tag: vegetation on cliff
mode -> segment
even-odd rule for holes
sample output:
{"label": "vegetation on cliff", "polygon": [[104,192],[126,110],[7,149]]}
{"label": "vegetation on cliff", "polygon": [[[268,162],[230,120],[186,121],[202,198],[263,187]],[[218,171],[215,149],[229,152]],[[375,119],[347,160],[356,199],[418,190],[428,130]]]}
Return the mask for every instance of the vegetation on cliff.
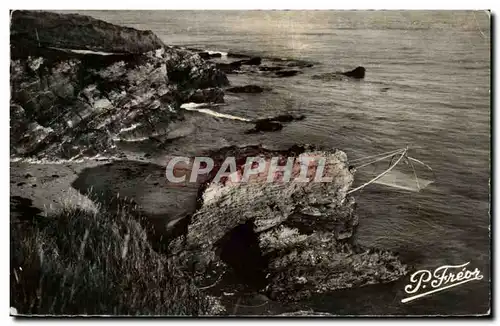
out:
{"label": "vegetation on cliff", "polygon": [[147,238],[146,232],[132,212],[124,208],[114,213],[101,208],[99,212],[67,207],[57,215],[37,218],[30,222],[12,224],[11,237],[11,272],[10,276],[11,292],[11,306],[16,308],[18,314],[60,315],[196,315],[218,313],[213,308],[213,300],[200,292],[188,276],[180,274],[178,269],[162,255],[153,250]]}

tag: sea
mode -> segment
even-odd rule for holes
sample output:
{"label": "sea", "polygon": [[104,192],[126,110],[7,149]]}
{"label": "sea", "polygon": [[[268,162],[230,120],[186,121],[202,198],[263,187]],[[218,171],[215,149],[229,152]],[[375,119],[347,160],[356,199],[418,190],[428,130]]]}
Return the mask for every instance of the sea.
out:
{"label": "sea", "polygon": [[[356,239],[363,245],[395,251],[415,271],[468,263],[467,270],[478,269],[483,277],[406,303],[400,301],[409,295],[404,289],[410,282],[410,274],[398,282],[343,290],[316,297],[305,305],[307,309],[339,315],[450,315],[487,314],[490,308],[491,244],[490,188],[491,174],[491,52],[490,13],[486,11],[180,11],[157,10],[153,11],[82,11],[78,12],[113,23],[153,31],[167,44],[223,52],[235,52],[267,57],[300,59],[315,63],[302,74],[288,78],[271,78],[255,75],[228,75],[232,85],[254,84],[272,88],[269,93],[226,95],[226,104],[218,109],[223,113],[253,119],[289,112],[306,115],[304,120],[290,123],[278,132],[247,135],[229,122],[203,115],[193,120],[194,132],[171,150],[181,153],[193,151],[197,146],[214,147],[226,145],[260,144],[285,147],[300,143],[309,143],[343,150],[351,160],[408,147],[408,155],[428,165],[432,170],[418,163],[414,168],[426,187],[417,191],[393,187],[387,184],[371,184],[354,193],[358,206],[359,224]],[[352,69],[358,66],[367,68],[364,80],[324,80],[311,78],[315,75]],[[376,165],[358,169],[355,186],[361,184],[386,168]],[[411,179],[413,171],[403,164],[395,170]]]}

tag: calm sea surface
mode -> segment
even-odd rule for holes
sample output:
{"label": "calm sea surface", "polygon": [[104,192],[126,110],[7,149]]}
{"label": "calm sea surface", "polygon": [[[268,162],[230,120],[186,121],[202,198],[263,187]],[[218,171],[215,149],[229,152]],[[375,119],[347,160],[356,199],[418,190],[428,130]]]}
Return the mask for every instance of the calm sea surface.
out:
{"label": "calm sea surface", "polygon": [[[191,144],[208,144],[219,145],[257,143],[287,145],[298,143],[314,143],[344,150],[350,159],[410,146],[410,155],[431,165],[435,176],[421,169],[423,176],[436,182],[420,192],[410,192],[379,185],[371,185],[356,194],[360,220],[357,239],[364,244],[397,251],[405,261],[416,269],[433,269],[445,264],[457,265],[470,262],[470,269],[478,268],[484,276],[484,280],[472,282],[405,304],[401,303],[408,278],[392,284],[341,291],[307,304],[315,310],[343,314],[453,314],[486,313],[489,307],[489,219],[490,137],[490,44],[489,18],[486,12],[408,12],[367,11],[351,12],[327,11],[195,11],[109,11],[105,12],[81,12],[110,22],[153,31],[166,43],[222,51],[252,53],[257,55],[303,59],[318,63],[303,74],[287,79],[275,79],[257,76],[229,75],[233,85],[255,84],[273,87],[273,92],[260,95],[226,96],[227,106],[221,107],[222,112],[250,118],[269,116],[284,112],[304,113],[306,120],[289,124],[282,131],[249,137],[228,123],[209,123],[210,117],[200,117],[194,134],[190,136]],[[326,81],[311,79],[312,75],[349,69],[357,66],[366,66],[367,74],[363,81]],[[375,171],[369,169],[359,173],[358,184]],[[191,145],[176,145],[177,152],[188,152]]]}

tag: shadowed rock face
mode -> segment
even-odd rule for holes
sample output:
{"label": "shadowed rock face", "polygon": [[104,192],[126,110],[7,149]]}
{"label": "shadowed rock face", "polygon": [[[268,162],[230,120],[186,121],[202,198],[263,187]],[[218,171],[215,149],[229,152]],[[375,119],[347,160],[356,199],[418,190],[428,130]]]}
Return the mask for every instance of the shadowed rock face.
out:
{"label": "shadowed rock face", "polygon": [[246,133],[249,134],[261,132],[271,132],[278,131],[283,129],[283,125],[279,122],[277,121],[273,121],[270,119],[265,119],[263,120],[259,120],[255,122],[255,126],[254,128],[247,131]]}
{"label": "shadowed rock face", "polygon": [[237,62],[241,65],[260,65],[262,61],[263,60],[259,57],[253,57],[253,58],[246,60],[242,60]]}
{"label": "shadowed rock face", "polygon": [[[293,169],[291,182],[280,182],[279,172],[275,175],[277,179],[272,183],[265,182],[269,171],[265,170],[244,182],[235,182],[231,177],[207,183],[200,193],[200,207],[192,216],[188,225],[184,240],[178,239],[171,242],[170,249],[175,258],[201,275],[233,273],[244,284],[267,295],[275,300],[292,301],[304,299],[318,293],[325,293],[340,289],[393,281],[406,274],[406,268],[394,254],[386,251],[363,248],[355,243],[354,236],[358,220],[356,215],[354,198],[347,194],[353,181],[353,175],[349,169],[346,156],[342,151],[324,152],[308,147],[296,147],[286,151],[271,151],[256,147],[237,148],[231,147],[211,155],[217,168],[220,164],[216,157],[236,156],[237,165],[236,178],[241,176],[240,168],[248,157],[260,156],[267,164],[273,155],[281,158],[285,166],[287,157],[292,156],[298,159],[311,158],[315,160],[326,157],[324,175],[333,176],[332,182],[305,182],[293,181],[300,171],[300,163],[296,162]],[[313,178],[314,167],[308,177]]]}
{"label": "shadowed rock face", "polygon": [[264,88],[257,85],[247,85],[243,86],[238,86],[230,88],[227,89],[228,92],[235,93],[261,93],[265,91],[269,90],[269,88]]}
{"label": "shadowed rock face", "polygon": [[11,29],[11,44],[26,47],[55,47],[119,53],[141,53],[151,51],[165,46],[161,40],[151,31],[143,31],[132,28],[118,26],[87,16],[75,14],[61,14],[48,12],[26,11],[17,10],[12,12]]}
{"label": "shadowed rock face", "polygon": [[270,118],[266,118],[260,119],[253,121],[255,124],[254,128],[247,131],[246,134],[251,134],[261,132],[271,132],[278,131],[283,129],[283,123],[288,123],[294,121],[299,121],[305,119],[305,116],[301,115],[300,116],[296,116],[289,114],[285,114]]}
{"label": "shadowed rock face", "polygon": [[[150,33],[113,25],[84,16],[34,12],[16,11],[13,15],[11,30],[12,45],[11,60],[11,125],[17,128],[11,131],[11,154],[17,156],[34,156],[46,158],[69,158],[113,153],[115,141],[121,139],[123,133],[145,130],[157,137],[156,129],[182,117],[178,110],[181,103],[193,98],[198,102],[223,102],[223,91],[218,88],[229,84],[225,74],[190,51],[166,47]],[[104,55],[96,53],[74,52],[83,49],[130,52],[149,50],[148,52]],[[30,34],[34,29],[42,41],[34,43]]]}
{"label": "shadowed rock face", "polygon": [[187,102],[200,103],[224,103],[224,92],[222,89],[218,88],[208,88],[206,89],[198,89],[191,93],[192,94],[188,97]]}
{"label": "shadowed rock face", "polygon": [[312,79],[327,81],[337,80],[339,81],[346,80],[345,76],[346,77],[350,77],[347,79],[363,79],[365,76],[366,70],[365,68],[360,66],[350,71],[344,72],[340,72],[326,73],[318,75],[314,75],[313,74]]}
{"label": "shadowed rock face", "polygon": [[285,71],[277,71],[276,74],[277,77],[289,77],[297,75],[300,72],[297,70],[289,70]]}

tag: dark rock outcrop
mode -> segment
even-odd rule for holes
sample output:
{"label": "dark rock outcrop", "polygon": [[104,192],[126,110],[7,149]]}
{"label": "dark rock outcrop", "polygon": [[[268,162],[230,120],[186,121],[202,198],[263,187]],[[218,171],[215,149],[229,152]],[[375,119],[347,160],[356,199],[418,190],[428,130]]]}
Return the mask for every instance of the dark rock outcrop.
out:
{"label": "dark rock outcrop", "polygon": [[297,70],[286,70],[282,71],[276,71],[275,74],[278,77],[289,77],[297,75],[300,72]]}
{"label": "dark rock outcrop", "polygon": [[302,68],[306,68],[313,67],[314,63],[309,61],[303,60],[294,59],[280,58],[269,58],[273,63],[279,65],[290,68],[291,67]]}
{"label": "dark rock outcrop", "polygon": [[305,119],[305,116],[303,115],[298,115],[298,116],[290,114],[283,114],[270,118],[258,120],[260,121],[264,121],[268,120],[269,121],[286,122],[299,121]]}
{"label": "dark rock outcrop", "polygon": [[[242,148],[230,147],[210,155],[215,161],[215,166],[219,168],[226,157],[235,157],[236,171],[217,182],[213,180],[201,188],[199,208],[191,218],[183,239],[179,238],[170,243],[170,252],[174,260],[182,264],[202,281],[208,277],[223,277],[227,274],[235,275],[235,279],[252,289],[264,293],[273,300],[284,301],[295,301],[340,289],[394,281],[406,274],[407,269],[392,252],[360,247],[354,239],[358,219],[356,214],[354,198],[347,194],[353,182],[353,176],[344,153],[340,151],[324,152],[308,147],[297,146],[286,151],[273,151],[255,146]],[[308,170],[307,177],[312,179],[318,170],[317,163],[322,157],[326,162],[323,175],[332,177],[332,182],[301,182],[295,179],[299,174],[301,164],[307,160],[313,160],[308,164],[314,168]],[[283,173],[269,173],[269,163],[272,157],[278,157],[279,165],[284,166],[288,157],[294,157],[296,162],[292,165],[290,182],[283,181]],[[262,159],[257,165],[263,164],[263,169],[246,182],[239,182],[247,157],[258,157]],[[273,182],[266,182],[270,174]]]}
{"label": "dark rock outcrop", "polygon": [[296,116],[289,114],[284,114],[270,118],[266,118],[260,119],[253,121],[255,123],[255,127],[252,129],[247,131],[247,133],[269,132],[280,131],[283,127],[283,123],[288,123],[294,121],[299,121],[305,119],[305,115]]}
{"label": "dark rock outcrop", "polygon": [[360,79],[364,78],[365,76],[366,69],[363,67],[359,66],[354,69],[350,71],[342,73],[342,75],[353,78]]}
{"label": "dark rock outcrop", "polygon": [[[231,59],[236,58],[240,60],[228,62],[216,62],[218,68],[227,73],[250,74],[262,74],[271,76],[286,77],[290,77],[302,72],[303,69],[313,67],[313,63],[308,61],[302,60],[281,58],[253,56],[249,54],[238,54],[228,53],[226,57]],[[203,54],[204,58],[208,58],[208,54]]]}
{"label": "dark rock outcrop", "polygon": [[284,128],[282,123],[275,121],[270,120],[272,119],[262,119],[264,120],[259,120],[255,122],[255,127],[252,129],[247,131],[248,134],[262,132],[271,132],[278,131]]}
{"label": "dark rock outcrop", "polygon": [[[41,12],[14,11],[11,29],[12,46],[11,57],[11,115],[11,156],[69,158],[113,153],[115,141],[131,131],[154,133],[156,125],[165,125],[176,119],[183,119],[179,109],[180,105],[192,98],[217,102],[223,101],[223,91],[218,88],[229,84],[225,74],[193,52],[169,47],[162,47],[149,52],[106,55],[95,53],[83,53],[77,50],[124,51],[140,51],[163,45],[150,40],[156,39],[147,33],[143,41],[138,40],[143,32],[110,24],[79,15],[64,15]],[[35,29],[42,41],[38,44],[25,34]],[[53,49],[56,47],[72,47],[64,49]]]}
{"label": "dark rock outcrop", "polygon": [[284,69],[284,67],[276,66],[260,66],[259,69],[261,71],[267,72],[269,71],[273,72],[275,71],[279,71]]}
{"label": "dark rock outcrop", "polygon": [[241,62],[237,61],[238,62],[226,63],[216,63],[216,68],[226,73],[231,74],[229,73],[234,73],[241,68]]}
{"label": "dark rock outcrop", "polygon": [[346,80],[345,76],[354,79],[363,79],[365,76],[366,69],[363,67],[358,67],[348,72],[338,72],[326,73],[318,75],[313,75],[312,78],[313,79],[321,80],[326,81],[338,80],[339,81]]}
{"label": "dark rock outcrop", "polygon": [[247,58],[250,56],[247,54],[238,53],[232,52],[228,52],[227,57],[230,58]]}
{"label": "dark rock outcrop", "polygon": [[208,88],[204,89],[199,89],[192,92],[191,91],[191,95],[187,97],[187,102],[200,103],[224,103],[224,92],[222,89],[218,88]]}
{"label": "dark rock outcrop", "polygon": [[260,65],[262,61],[263,60],[259,57],[254,57],[246,60],[242,60],[235,62],[235,64],[246,65]]}
{"label": "dark rock outcrop", "polygon": [[198,52],[198,54],[201,58],[207,60],[205,59],[220,58],[222,57],[222,54],[217,52],[215,53],[211,53],[203,51],[204,52]]}
{"label": "dark rock outcrop", "polygon": [[226,89],[227,92],[236,93],[261,93],[265,91],[270,90],[269,88],[264,88],[257,85],[247,85],[243,86],[239,86],[233,87]]}

